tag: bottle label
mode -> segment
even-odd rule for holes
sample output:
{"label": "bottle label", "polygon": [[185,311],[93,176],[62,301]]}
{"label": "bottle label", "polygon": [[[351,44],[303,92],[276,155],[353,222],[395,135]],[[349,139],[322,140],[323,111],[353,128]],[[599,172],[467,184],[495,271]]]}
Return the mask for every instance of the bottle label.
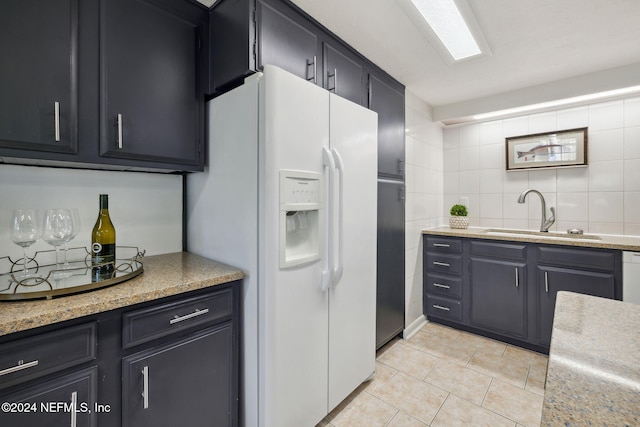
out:
{"label": "bottle label", "polygon": [[96,242],[92,244],[92,265],[106,264],[98,267],[99,269],[104,270],[113,270],[115,263],[115,254],[116,244],[101,244]]}

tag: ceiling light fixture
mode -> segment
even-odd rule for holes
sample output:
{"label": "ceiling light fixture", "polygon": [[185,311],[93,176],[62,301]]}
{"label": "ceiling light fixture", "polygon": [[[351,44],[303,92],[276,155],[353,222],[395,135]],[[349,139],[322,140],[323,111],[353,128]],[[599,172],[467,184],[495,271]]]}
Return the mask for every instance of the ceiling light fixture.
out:
{"label": "ceiling light fixture", "polygon": [[467,0],[395,0],[445,61],[450,64],[469,59],[492,54]]}
{"label": "ceiling light fixture", "polygon": [[591,101],[617,97],[634,93],[640,92],[640,85],[611,90],[556,100],[507,109],[474,115],[472,116],[472,120],[482,120],[513,115],[528,112],[551,109],[551,108],[570,105],[583,104]]}
{"label": "ceiling light fixture", "polygon": [[420,13],[452,56],[456,61],[478,55],[482,52],[472,34],[454,0],[411,0]]}

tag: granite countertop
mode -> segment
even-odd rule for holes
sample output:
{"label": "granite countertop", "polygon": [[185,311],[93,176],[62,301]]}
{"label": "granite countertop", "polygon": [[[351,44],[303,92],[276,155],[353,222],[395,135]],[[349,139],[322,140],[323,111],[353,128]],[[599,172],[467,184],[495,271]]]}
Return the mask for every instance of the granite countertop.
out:
{"label": "granite countertop", "polygon": [[162,255],[148,256],[143,259],[144,273],[128,281],[108,287],[80,294],[65,296],[47,300],[17,301],[0,301],[0,335],[4,335],[98,313],[131,305],[234,281],[244,278],[242,271],[236,268],[189,253],[182,252]]}
{"label": "granite countertop", "polygon": [[[503,235],[487,234],[488,231],[494,229],[486,227],[470,227],[466,229],[453,229],[448,226],[434,227],[436,228],[423,229],[422,234],[459,237],[479,238],[486,239],[508,241],[516,241],[549,244],[611,249],[615,249],[629,251],[640,251],[640,237],[634,236],[604,235],[598,235],[602,240],[597,240],[574,238],[565,233],[551,232],[543,234],[539,233],[515,235],[511,234]],[[505,229],[499,229],[503,231],[509,231]]]}
{"label": "granite countertop", "polygon": [[556,426],[582,426],[587,425],[640,426],[640,305],[569,292],[558,292],[552,335],[541,425]]}

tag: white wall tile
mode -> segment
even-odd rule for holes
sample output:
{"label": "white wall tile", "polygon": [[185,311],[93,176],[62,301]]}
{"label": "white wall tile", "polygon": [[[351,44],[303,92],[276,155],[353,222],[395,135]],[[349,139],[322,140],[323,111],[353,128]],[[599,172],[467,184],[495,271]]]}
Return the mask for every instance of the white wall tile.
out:
{"label": "white wall tile", "polygon": [[459,170],[462,171],[476,170],[479,169],[480,162],[479,160],[480,146],[469,146],[467,147],[461,147],[459,150]]}
{"label": "white wall tile", "polygon": [[529,187],[528,177],[529,175],[528,171],[507,171],[503,176],[503,191],[511,193],[520,193],[525,190]]}
{"label": "white wall tile", "polygon": [[502,203],[503,201],[501,192],[500,194],[483,194],[480,198],[480,205],[479,214],[480,218],[484,218],[501,219],[503,216]]}
{"label": "white wall tile", "polygon": [[459,128],[459,146],[461,147],[478,146],[480,141],[480,124],[472,124],[465,126]]}
{"label": "white wall tile", "polygon": [[532,134],[546,132],[552,132],[558,129],[557,124],[557,115],[556,111],[542,113],[529,116],[529,126],[528,133]]}
{"label": "white wall tile", "polygon": [[628,127],[624,129],[624,151],[623,149],[625,159],[635,159],[640,158],[640,126],[635,126],[633,127]]}
{"label": "white wall tile", "polygon": [[467,194],[472,193],[479,193],[479,170],[475,170],[471,171],[459,171],[459,192],[461,196],[469,195]]}
{"label": "white wall tile", "polygon": [[503,218],[505,219],[528,220],[528,207],[526,203],[524,204],[517,203],[518,198],[520,193],[503,193]]}
{"label": "white wall tile", "polygon": [[495,121],[491,122],[480,123],[480,145],[504,144],[504,139],[502,131],[502,121]]}
{"label": "white wall tile", "polygon": [[588,139],[588,158],[589,162],[616,160],[623,160],[624,133],[622,128],[618,128],[616,129],[610,129],[606,130],[589,132]]}
{"label": "white wall tile", "polygon": [[623,160],[618,160],[616,161],[611,161],[591,162],[589,166],[589,192],[610,191],[623,191]]}
{"label": "white wall tile", "polygon": [[556,187],[558,192],[575,192],[582,191],[586,192],[589,191],[589,167],[576,167],[574,168],[559,168],[557,171],[557,183]]}
{"label": "white wall tile", "polygon": [[624,191],[640,191],[640,159],[630,159],[624,161]]}
{"label": "white wall tile", "polygon": [[623,213],[625,226],[627,224],[640,224],[640,191],[631,191],[624,193],[624,209]]}
{"label": "white wall tile", "polygon": [[623,102],[623,100],[615,101],[596,104],[589,106],[589,131],[594,131],[607,129],[622,128],[624,125]]}
{"label": "white wall tile", "polygon": [[621,235],[624,231],[624,227],[622,223],[608,223],[590,222],[589,229],[589,233],[596,234],[602,234]]}
{"label": "white wall tile", "polygon": [[449,149],[459,148],[459,128],[446,128],[443,132],[443,146],[444,150]]}
{"label": "white wall tile", "polygon": [[482,169],[505,168],[505,145],[506,144],[502,143],[495,144],[481,145],[479,152],[479,167]]}
{"label": "white wall tile", "polygon": [[539,169],[529,171],[528,184],[529,187],[544,193],[547,192],[556,192],[556,175],[557,169]]}
{"label": "white wall tile", "polygon": [[623,192],[592,192],[589,193],[589,219],[590,223],[618,223],[622,224],[623,218]]}
{"label": "white wall tile", "polygon": [[522,116],[524,117],[519,117],[507,119],[503,120],[503,134],[505,138],[510,137],[525,135],[529,133],[528,116]]}
{"label": "white wall tile", "polygon": [[505,172],[501,169],[482,169],[479,171],[480,187],[480,194],[493,193],[502,193],[503,189],[503,175]]}
{"label": "white wall tile", "polygon": [[624,126],[640,126],[640,97],[635,97],[624,100]]}
{"label": "white wall tile", "polygon": [[557,193],[557,200],[556,215],[557,221],[578,222],[588,222],[589,218],[588,206],[589,200],[588,193],[584,192],[578,193]]}
{"label": "white wall tile", "polygon": [[565,109],[557,111],[557,125],[559,130],[572,129],[586,127],[588,127],[589,121],[589,110],[588,106],[577,107]]}

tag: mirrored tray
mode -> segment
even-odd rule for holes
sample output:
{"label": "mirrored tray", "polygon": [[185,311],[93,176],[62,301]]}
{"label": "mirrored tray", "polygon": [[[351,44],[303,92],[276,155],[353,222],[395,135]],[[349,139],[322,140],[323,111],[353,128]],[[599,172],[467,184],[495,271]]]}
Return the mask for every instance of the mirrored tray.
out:
{"label": "mirrored tray", "polygon": [[[144,251],[140,252],[137,247],[125,246],[116,246],[116,262],[91,266],[91,252],[85,247],[68,248],[66,256],[69,264],[61,265],[56,269],[56,255],[54,250],[36,252],[33,258],[28,258],[27,268],[33,277],[22,277],[23,259],[14,260],[7,256],[0,258],[0,301],[24,300],[45,298],[49,299],[60,296],[89,291],[109,286],[123,282],[139,275],[143,272],[143,263]],[[95,267],[107,267],[111,265],[115,266],[110,273],[99,273]],[[64,258],[63,250],[59,257]]]}

